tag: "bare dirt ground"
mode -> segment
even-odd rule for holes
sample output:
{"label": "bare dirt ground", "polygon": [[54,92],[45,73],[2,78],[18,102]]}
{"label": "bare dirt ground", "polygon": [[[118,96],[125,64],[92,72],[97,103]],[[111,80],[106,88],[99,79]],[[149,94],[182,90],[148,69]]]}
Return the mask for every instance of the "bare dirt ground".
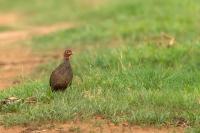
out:
{"label": "bare dirt ground", "polygon": [[40,126],[34,126],[34,125],[27,127],[16,127],[8,128],[0,127],[0,129],[1,133],[14,133],[12,132],[19,133],[182,133],[184,132],[183,128],[158,128],[133,126],[129,125],[126,123],[124,123],[116,125],[106,120],[100,119],[96,119],[95,117],[95,119],[87,121],[78,121],[80,120],[63,123],[56,123],[47,124]]}
{"label": "bare dirt ground", "polygon": [[12,13],[7,13],[6,15],[2,14],[0,14],[0,25],[5,25],[10,24],[8,25],[15,24],[18,19],[19,21],[20,16],[18,14]]}

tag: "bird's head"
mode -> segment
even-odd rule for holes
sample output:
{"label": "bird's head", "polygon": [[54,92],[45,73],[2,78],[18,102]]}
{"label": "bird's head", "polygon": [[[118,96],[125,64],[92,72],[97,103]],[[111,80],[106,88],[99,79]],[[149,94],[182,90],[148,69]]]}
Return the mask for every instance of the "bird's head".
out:
{"label": "bird's head", "polygon": [[68,49],[66,50],[65,50],[64,54],[64,58],[68,60],[69,58],[72,54],[72,50]]}

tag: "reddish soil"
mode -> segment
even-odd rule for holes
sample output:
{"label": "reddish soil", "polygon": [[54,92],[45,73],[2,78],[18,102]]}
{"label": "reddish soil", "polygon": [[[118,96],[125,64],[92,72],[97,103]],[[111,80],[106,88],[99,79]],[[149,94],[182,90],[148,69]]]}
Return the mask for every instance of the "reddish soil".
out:
{"label": "reddish soil", "polygon": [[5,25],[10,24],[8,25],[14,24],[22,17],[15,13],[10,13],[2,14],[4,13],[0,14],[0,25]]}
{"label": "reddish soil", "polygon": [[[27,48],[23,48],[15,45],[11,48],[10,46],[6,47],[1,47],[1,44],[0,46],[0,50],[1,48],[2,52],[0,52],[0,76],[1,74],[0,81],[0,88],[4,88],[14,84],[15,83],[19,83],[18,81],[24,77],[27,74],[40,63],[41,63],[41,59],[37,56],[34,56],[31,52],[31,50]],[[17,81],[14,79],[18,78],[19,80]]]}
{"label": "reddish soil", "polygon": [[0,127],[0,129],[1,133],[14,133],[12,132],[19,133],[43,133],[41,132],[48,133],[183,133],[184,131],[184,129],[179,127],[180,128],[162,128],[150,127],[146,127],[132,126],[125,123],[117,125],[114,124],[106,120],[98,119],[92,119],[94,120],[86,121],[75,121],[67,122],[62,124],[58,123],[47,124],[40,126],[36,126],[20,127],[16,127],[8,128]]}

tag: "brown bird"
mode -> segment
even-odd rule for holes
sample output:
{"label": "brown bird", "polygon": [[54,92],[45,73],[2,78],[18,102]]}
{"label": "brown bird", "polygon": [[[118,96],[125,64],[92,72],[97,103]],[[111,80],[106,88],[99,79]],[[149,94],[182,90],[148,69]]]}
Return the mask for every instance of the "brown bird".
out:
{"label": "brown bird", "polygon": [[71,85],[73,77],[73,74],[69,59],[69,58],[72,54],[72,51],[70,50],[65,50],[64,55],[64,62],[57,67],[52,73],[50,77],[50,84],[52,91],[62,91],[66,89],[67,87]]}

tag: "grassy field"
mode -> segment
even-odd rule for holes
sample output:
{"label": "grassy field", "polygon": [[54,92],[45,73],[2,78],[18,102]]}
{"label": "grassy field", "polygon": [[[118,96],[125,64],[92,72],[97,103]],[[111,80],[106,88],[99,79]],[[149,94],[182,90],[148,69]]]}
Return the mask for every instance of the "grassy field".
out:
{"label": "grassy field", "polygon": [[[132,124],[162,126],[171,125],[176,126],[185,124],[195,132],[200,131],[200,63],[199,22],[200,2],[196,0],[170,0],[166,1],[154,0],[126,0],[122,1],[118,0],[105,0],[101,3],[91,6],[88,1],[74,0],[70,0],[66,1],[62,0],[56,3],[52,0],[46,0],[43,4],[36,0],[20,0],[12,1],[0,0],[0,9],[5,12],[10,11],[21,13],[27,16],[26,23],[35,25],[56,23],[65,21],[77,24],[76,28],[60,31],[43,36],[37,37],[27,41],[22,42],[21,44],[32,48],[35,53],[42,54],[60,50],[61,52],[66,48],[70,47],[75,51],[71,61],[74,72],[74,77],[73,84],[65,93],[53,93],[50,91],[48,79],[51,72],[62,60],[50,60],[48,64],[43,64],[34,72],[36,76],[27,80],[25,84],[5,90],[0,93],[0,98],[12,96],[23,98],[31,96],[37,97],[38,102],[34,105],[30,105],[21,103],[8,106],[2,106],[0,110],[0,122],[6,125],[11,125],[33,123],[38,123],[50,121],[60,121],[71,120],[76,118],[85,119],[100,115],[116,123],[126,121]],[[168,41],[163,42],[161,33],[162,32],[174,37],[176,41],[172,47],[166,47]],[[162,46],[157,44],[161,42]]]}

